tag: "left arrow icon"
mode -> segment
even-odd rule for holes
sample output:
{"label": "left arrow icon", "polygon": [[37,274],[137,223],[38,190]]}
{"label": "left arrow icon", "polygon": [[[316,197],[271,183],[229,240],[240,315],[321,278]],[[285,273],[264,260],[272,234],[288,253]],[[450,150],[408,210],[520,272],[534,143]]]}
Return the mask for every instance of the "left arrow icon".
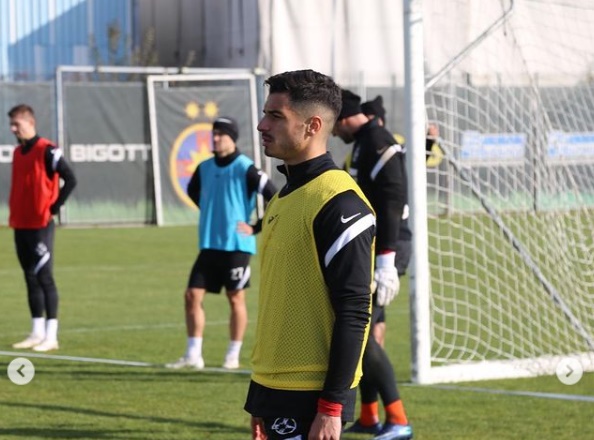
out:
{"label": "left arrow icon", "polygon": [[8,366],[7,373],[8,377],[14,384],[21,385],[25,385],[29,383],[34,378],[35,374],[35,368],[33,364],[29,359],[20,357],[12,360]]}

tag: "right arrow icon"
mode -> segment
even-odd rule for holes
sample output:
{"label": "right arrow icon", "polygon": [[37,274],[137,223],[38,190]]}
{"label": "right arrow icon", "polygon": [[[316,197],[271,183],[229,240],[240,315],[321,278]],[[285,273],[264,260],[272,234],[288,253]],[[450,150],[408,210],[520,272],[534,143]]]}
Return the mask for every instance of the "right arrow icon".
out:
{"label": "right arrow icon", "polygon": [[563,358],[558,364],[556,368],[556,374],[558,378],[563,384],[568,385],[573,385],[580,381],[583,375],[583,368],[581,364],[577,359],[573,358]]}

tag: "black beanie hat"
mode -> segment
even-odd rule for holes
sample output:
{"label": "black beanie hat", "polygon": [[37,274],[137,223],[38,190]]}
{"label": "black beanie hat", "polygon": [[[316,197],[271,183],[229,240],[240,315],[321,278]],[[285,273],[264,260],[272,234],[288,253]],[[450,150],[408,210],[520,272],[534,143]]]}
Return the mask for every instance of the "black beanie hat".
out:
{"label": "black beanie hat", "polygon": [[350,91],[342,88],[342,106],[341,111],[337,119],[340,120],[357,114],[362,113],[361,108],[361,98],[357,95]]}
{"label": "black beanie hat", "polygon": [[383,105],[383,99],[381,95],[379,95],[371,101],[364,102],[361,106],[362,112],[367,115],[375,115],[385,121],[385,117],[386,111]]}
{"label": "black beanie hat", "polygon": [[234,142],[236,142],[239,134],[238,126],[236,121],[230,117],[218,117],[213,123],[212,130],[217,130],[223,133],[228,135],[232,138]]}

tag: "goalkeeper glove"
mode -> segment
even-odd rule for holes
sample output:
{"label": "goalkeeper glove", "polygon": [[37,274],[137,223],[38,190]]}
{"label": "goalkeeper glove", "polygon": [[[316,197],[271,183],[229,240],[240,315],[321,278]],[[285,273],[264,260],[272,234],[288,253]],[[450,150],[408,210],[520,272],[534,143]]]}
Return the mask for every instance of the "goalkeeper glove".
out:
{"label": "goalkeeper glove", "polygon": [[400,287],[400,283],[397,270],[395,266],[395,251],[376,256],[376,264],[374,276],[374,280],[377,286],[376,299],[378,306],[387,306],[397,296]]}

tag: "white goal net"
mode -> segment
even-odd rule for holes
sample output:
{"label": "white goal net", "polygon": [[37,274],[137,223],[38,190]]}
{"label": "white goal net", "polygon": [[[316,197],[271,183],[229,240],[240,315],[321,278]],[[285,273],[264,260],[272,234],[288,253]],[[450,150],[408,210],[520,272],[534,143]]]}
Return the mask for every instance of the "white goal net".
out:
{"label": "white goal net", "polygon": [[594,368],[594,0],[448,0],[424,0],[423,11],[425,50],[426,95],[427,119],[438,123],[444,159],[434,168],[428,168],[427,193],[430,289],[430,323],[414,322],[413,331],[430,333],[430,353],[414,352],[414,363],[430,372],[415,380],[426,383],[554,374],[561,359],[574,358],[589,372]]}

